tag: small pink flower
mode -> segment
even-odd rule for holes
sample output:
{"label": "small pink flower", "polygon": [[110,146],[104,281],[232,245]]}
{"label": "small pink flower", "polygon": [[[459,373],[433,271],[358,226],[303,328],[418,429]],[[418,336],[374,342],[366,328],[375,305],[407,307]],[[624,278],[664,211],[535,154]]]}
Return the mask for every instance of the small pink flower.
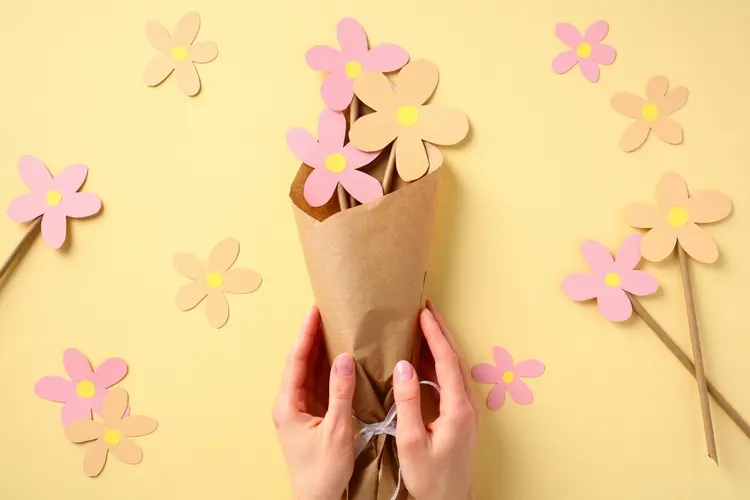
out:
{"label": "small pink flower", "polygon": [[[109,388],[123,379],[127,373],[127,363],[121,358],[110,358],[101,363],[98,368],[94,371],[86,357],[76,349],[70,348],[63,353],[63,364],[71,380],[56,376],[47,376],[39,380],[35,386],[35,392],[38,397],[50,401],[64,403],[62,410],[61,419],[64,427],[78,419],[92,419],[92,411],[98,415],[102,416],[102,405]],[[124,414],[129,415],[129,408]]]}
{"label": "small pink flower", "polygon": [[473,367],[471,371],[473,377],[477,382],[495,385],[488,394],[487,405],[490,410],[497,410],[503,406],[507,392],[516,403],[522,405],[533,404],[534,398],[531,388],[520,378],[533,378],[541,376],[546,371],[543,363],[535,359],[523,360],[515,364],[511,355],[507,350],[501,347],[494,347],[493,354],[495,365],[483,363]]}
{"label": "small pink flower", "polygon": [[567,297],[575,301],[583,301],[596,298],[601,312],[608,319],[615,322],[625,321],[633,314],[632,305],[625,291],[641,297],[657,291],[659,284],[655,277],[644,271],[634,269],[641,260],[640,242],[642,238],[642,234],[634,234],[624,241],[614,261],[609,250],[599,242],[587,241],[582,244],[581,251],[593,274],[575,274],[567,277],[561,285]]}
{"label": "small pink flower", "polygon": [[93,193],[78,193],[86,178],[89,169],[84,165],[78,164],[67,167],[54,178],[41,160],[27,154],[19,162],[19,172],[22,179],[32,192],[22,195],[14,200],[8,208],[8,217],[17,222],[28,222],[42,215],[41,232],[47,245],[58,250],[66,240],[67,227],[67,217],[78,218],[87,217],[98,213],[101,208],[101,199]]}
{"label": "small pink flower", "polygon": [[383,196],[383,190],[379,181],[373,177],[357,170],[373,161],[381,151],[363,152],[357,149],[350,143],[344,146],[346,131],[346,119],[341,112],[325,109],[320,115],[318,123],[318,141],[307,130],[300,128],[290,129],[287,134],[287,144],[297,158],[305,164],[315,169],[306,180],[304,187],[304,199],[313,207],[322,206],[330,200],[338,184],[341,183],[345,190],[360,202],[364,204]]}
{"label": "small pink flower", "polygon": [[567,23],[561,23],[556,26],[556,36],[572,49],[556,56],[552,63],[552,68],[555,73],[560,74],[565,73],[578,64],[585,78],[593,83],[598,81],[600,74],[599,65],[610,65],[615,61],[616,51],[612,46],[600,43],[607,35],[610,25],[605,21],[597,21],[587,28],[585,34],[581,35],[577,28]]}
{"label": "small pink flower", "polygon": [[375,71],[383,73],[395,71],[403,67],[409,60],[408,53],[399,46],[392,44],[383,44],[368,50],[368,42],[366,34],[362,26],[354,18],[344,18],[337,24],[337,35],[341,50],[326,46],[314,46],[306,53],[306,59],[310,68],[332,73],[324,80],[321,89],[321,94],[325,103],[330,109],[338,111],[344,110],[351,102],[354,94],[353,88],[355,79],[364,71]]}

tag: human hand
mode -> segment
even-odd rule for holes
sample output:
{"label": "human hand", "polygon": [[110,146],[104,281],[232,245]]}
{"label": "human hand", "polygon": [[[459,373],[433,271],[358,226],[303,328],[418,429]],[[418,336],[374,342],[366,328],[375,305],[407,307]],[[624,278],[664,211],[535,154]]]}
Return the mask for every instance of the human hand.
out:
{"label": "human hand", "polygon": [[273,411],[273,419],[286,463],[290,473],[294,500],[334,500],[342,497],[353,472],[354,464],[354,447],[352,413],[352,402],[355,388],[354,361],[351,355],[341,354],[334,361],[332,369],[329,365],[320,333],[320,313],[314,306],[305,319],[296,345],[289,354],[280,390]]}
{"label": "human hand", "polygon": [[408,361],[399,361],[394,371],[394,396],[398,411],[396,439],[398,456],[404,483],[407,489],[416,500],[469,500],[473,498],[473,485],[472,481],[476,434],[478,425],[479,413],[470,383],[469,374],[455,343],[440,314],[429,304],[420,314],[420,325],[434,360],[434,372],[441,390],[440,397],[440,416],[432,423],[425,426],[421,411],[420,388],[419,380],[413,367]]}

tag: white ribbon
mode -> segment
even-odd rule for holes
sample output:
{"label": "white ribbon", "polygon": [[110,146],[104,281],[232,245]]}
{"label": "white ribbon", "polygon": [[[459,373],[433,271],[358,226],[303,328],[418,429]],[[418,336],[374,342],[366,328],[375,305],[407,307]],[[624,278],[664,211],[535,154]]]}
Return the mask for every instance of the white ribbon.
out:
{"label": "white ribbon", "polygon": [[[382,435],[396,436],[396,428],[397,406],[394,402],[383,421],[370,424],[365,423],[354,417],[361,426],[359,433],[355,437],[355,460],[362,452],[367,445],[375,436]],[[400,492],[402,479],[399,466],[397,487],[391,499],[396,500]],[[432,387],[440,393],[440,387],[436,384],[430,381],[421,381],[419,385],[427,385]]]}

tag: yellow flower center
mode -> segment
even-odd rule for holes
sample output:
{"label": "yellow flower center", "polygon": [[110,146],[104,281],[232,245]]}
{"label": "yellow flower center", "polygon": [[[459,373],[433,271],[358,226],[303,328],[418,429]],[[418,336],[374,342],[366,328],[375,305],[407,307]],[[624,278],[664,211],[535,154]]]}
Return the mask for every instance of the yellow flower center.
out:
{"label": "yellow flower center", "polygon": [[206,283],[208,287],[214,289],[220,287],[223,283],[223,278],[221,274],[216,272],[212,272],[207,275],[205,279]]}
{"label": "yellow flower center", "polygon": [[89,399],[93,397],[96,393],[96,389],[93,383],[87,380],[83,380],[76,384],[76,392],[78,396],[85,399]]}
{"label": "yellow flower center", "polygon": [[345,72],[348,78],[353,79],[357,78],[362,72],[362,68],[361,64],[357,61],[349,61],[345,67]]}
{"label": "yellow flower center", "polygon": [[46,193],[45,200],[47,204],[51,206],[55,206],[59,204],[62,200],[62,195],[59,191],[51,190]]}
{"label": "yellow flower center", "polygon": [[121,439],[121,435],[119,431],[115,429],[108,429],[104,434],[103,438],[106,443],[111,446],[114,446],[120,443]]}
{"label": "yellow flower center", "polygon": [[614,287],[612,288],[617,287],[621,285],[621,277],[616,273],[611,272],[606,274],[604,281],[607,286]]}
{"label": "yellow flower center", "polygon": [[592,51],[592,47],[589,43],[583,42],[579,44],[576,51],[578,56],[582,58],[587,58],[591,55]]}
{"label": "yellow flower center", "polygon": [[668,215],[668,219],[670,226],[675,227],[675,228],[684,226],[688,222],[689,218],[689,214],[684,208],[677,206],[670,208]]}
{"label": "yellow flower center", "polygon": [[182,61],[186,59],[188,56],[188,52],[186,47],[182,46],[177,46],[172,49],[171,54],[174,60],[178,61]]}
{"label": "yellow flower center", "polygon": [[642,111],[642,115],[646,121],[652,121],[656,120],[659,116],[659,108],[655,105],[651,103],[648,103],[643,106]]}
{"label": "yellow flower center", "polygon": [[515,378],[514,372],[510,371],[506,371],[503,375],[502,380],[507,384],[511,383]]}
{"label": "yellow flower center", "polygon": [[335,173],[339,173],[345,170],[347,164],[346,157],[340,153],[332,153],[326,158],[325,167],[328,170]]}
{"label": "yellow flower center", "polygon": [[410,127],[415,125],[419,119],[419,112],[417,108],[412,106],[402,106],[398,108],[396,118],[398,123],[404,126]]}

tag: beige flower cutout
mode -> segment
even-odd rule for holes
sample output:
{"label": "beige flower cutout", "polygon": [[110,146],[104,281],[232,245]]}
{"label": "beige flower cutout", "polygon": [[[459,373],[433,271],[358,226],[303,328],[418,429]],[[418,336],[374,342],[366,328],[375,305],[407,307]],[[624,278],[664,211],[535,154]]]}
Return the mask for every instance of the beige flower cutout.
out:
{"label": "beige flower cutout", "polygon": [[637,120],[621,135],[620,148],[627,152],[634,151],[644,143],[652,130],[662,141],[671,144],[679,144],[683,142],[683,130],[680,125],[669,117],[686,104],[689,94],[689,90],[682,86],[669,90],[669,82],[665,76],[655,76],[648,81],[646,99],[632,94],[623,92],[615,94],[611,99],[611,105],[619,113],[625,116]]}
{"label": "beige flower cutout", "polygon": [[229,305],[223,293],[243,294],[252,292],[258,289],[262,281],[261,276],[254,271],[244,268],[230,269],[238,256],[240,248],[238,240],[227,238],[220,242],[212,251],[206,264],[191,255],[183,253],[175,255],[174,262],[177,269],[180,273],[194,281],[182,287],[178,292],[176,298],[176,303],[179,309],[183,311],[191,310],[206,298],[206,313],[210,324],[216,328],[220,328],[226,324],[229,316]]}
{"label": "beige flower cutout", "polygon": [[123,416],[128,406],[128,393],[123,389],[117,388],[109,391],[103,401],[103,422],[87,419],[75,420],[65,428],[65,435],[72,443],[81,443],[94,441],[85,455],[83,461],[83,472],[90,477],[97,477],[104,468],[109,451],[121,462],[134,465],[141,462],[143,454],[142,449],[129,438],[143,436],[153,433],[159,424],[152,418],[144,416]]}
{"label": "beige flower cutout", "polygon": [[693,259],[703,263],[712,263],[717,260],[719,253],[717,245],[708,233],[696,224],[717,222],[725,218],[732,212],[732,202],[726,195],[717,191],[703,191],[690,196],[684,179],[676,173],[668,173],[659,181],[656,192],[657,206],[642,204],[631,205],[626,210],[626,220],[632,227],[650,229],[641,240],[641,249],[643,257],[652,262],[662,261],[674,251],[677,242]]}
{"label": "beige flower cutout", "polygon": [[353,146],[360,150],[369,152],[380,151],[395,139],[396,157],[396,168],[401,178],[408,182],[421,178],[428,170],[434,170],[442,161],[442,155],[433,145],[454,145],[465,138],[469,129],[468,119],[464,113],[452,108],[425,103],[432,95],[437,87],[439,76],[438,68],[427,60],[416,60],[406,65],[397,76],[395,88],[384,74],[376,72],[365,72],[354,81],[354,91],[358,98],[376,112],[360,117],[351,127],[349,137]]}
{"label": "beige flower cutout", "polygon": [[189,12],[180,19],[172,37],[162,24],[156,21],[149,21],[146,26],[146,34],[152,46],[163,53],[151,61],[147,67],[143,79],[145,84],[149,86],[155,86],[161,83],[174,72],[179,87],[187,96],[194,96],[200,91],[201,81],[194,63],[207,63],[215,59],[218,54],[218,47],[213,41],[193,43],[199,30],[200,24],[200,16],[195,12]]}

